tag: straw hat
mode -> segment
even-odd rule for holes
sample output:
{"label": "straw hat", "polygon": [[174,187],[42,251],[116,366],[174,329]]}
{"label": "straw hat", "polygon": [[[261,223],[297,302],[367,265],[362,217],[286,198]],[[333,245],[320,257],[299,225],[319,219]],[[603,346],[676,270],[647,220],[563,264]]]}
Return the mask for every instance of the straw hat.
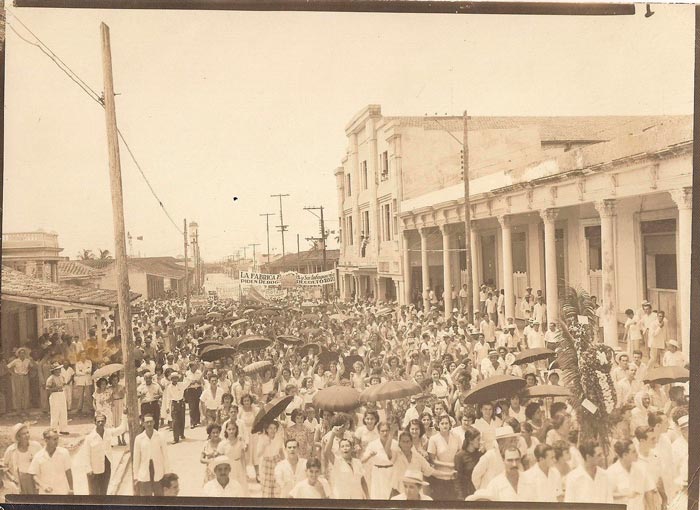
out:
{"label": "straw hat", "polygon": [[407,470],[402,478],[402,482],[407,483],[411,483],[425,486],[430,485],[423,480],[422,472],[414,470]]}
{"label": "straw hat", "polygon": [[222,455],[215,457],[212,461],[211,460],[209,465],[211,470],[213,471],[220,465],[231,465],[231,462],[228,457],[224,455]]}
{"label": "straw hat", "polygon": [[518,434],[515,433],[512,427],[507,425],[505,426],[497,427],[495,431],[495,440],[504,439],[518,437]]}
{"label": "straw hat", "polygon": [[17,441],[17,437],[20,431],[25,428],[28,428],[28,425],[25,423],[18,423],[13,426],[11,430],[12,430],[11,435],[15,441]]}

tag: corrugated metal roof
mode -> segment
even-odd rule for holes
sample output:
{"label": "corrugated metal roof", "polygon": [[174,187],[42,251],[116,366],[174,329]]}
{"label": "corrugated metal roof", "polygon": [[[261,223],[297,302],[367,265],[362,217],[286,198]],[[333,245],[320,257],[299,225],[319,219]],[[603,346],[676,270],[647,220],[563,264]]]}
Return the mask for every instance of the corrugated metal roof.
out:
{"label": "corrugated metal roof", "polygon": [[[44,299],[72,304],[92,305],[112,307],[117,306],[117,292],[112,290],[100,289],[57,283],[36,279],[7,266],[2,266],[2,295],[9,298],[13,296],[31,299]],[[132,301],[138,298],[141,294],[130,292]]]}

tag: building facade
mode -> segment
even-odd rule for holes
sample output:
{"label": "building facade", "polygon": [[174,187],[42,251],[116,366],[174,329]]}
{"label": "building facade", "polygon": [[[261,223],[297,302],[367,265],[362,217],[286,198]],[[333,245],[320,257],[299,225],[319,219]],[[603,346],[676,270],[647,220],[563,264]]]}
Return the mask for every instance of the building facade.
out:
{"label": "building facade", "polygon": [[[520,317],[520,303],[527,287],[543,290],[549,319],[557,319],[559,292],[566,286],[582,287],[597,296],[602,306],[602,321],[606,342],[616,346],[626,307],[636,310],[645,298],[669,318],[670,333],[680,339],[687,353],[689,342],[689,278],[681,276],[690,274],[690,210],[692,178],[692,122],[690,117],[554,117],[475,117],[468,120],[472,270],[474,299],[478,301],[478,286],[485,282],[505,291],[506,316]],[[347,126],[349,149],[342,166],[335,171],[343,230],[340,261],[341,296],[347,299],[367,295],[367,289],[380,299],[393,298],[379,282],[388,268],[400,303],[424,301],[428,289],[460,288],[465,274],[465,212],[461,157],[462,118],[382,117],[379,107],[368,107]],[[391,244],[386,244],[381,204],[391,204],[389,220],[398,217],[392,226]],[[388,160],[388,175],[373,187],[372,170],[382,169],[382,160]],[[369,243],[361,241],[369,216]],[[446,309],[452,309],[451,292],[445,292]],[[365,189],[365,164],[370,183]],[[359,180],[359,191],[351,188]]]}

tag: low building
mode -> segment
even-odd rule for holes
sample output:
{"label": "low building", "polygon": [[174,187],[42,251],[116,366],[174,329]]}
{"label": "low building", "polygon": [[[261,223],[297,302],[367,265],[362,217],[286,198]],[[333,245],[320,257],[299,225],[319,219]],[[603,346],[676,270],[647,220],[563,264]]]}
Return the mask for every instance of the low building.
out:
{"label": "low building", "polygon": [[[130,290],[138,293],[145,299],[159,299],[174,294],[178,296],[185,296],[185,273],[184,262],[172,257],[149,257],[145,258],[127,258]],[[99,281],[99,288],[116,290],[117,282],[116,261],[112,259],[94,260],[81,261],[86,265],[103,273]],[[190,270],[188,276],[192,282],[193,275]]]}
{"label": "low building", "polygon": [[58,263],[64,258],[59,254],[63,251],[58,242],[58,234],[44,231],[37,231],[33,232],[2,233],[2,265],[13,268],[32,277],[53,282],[59,282]]}
{"label": "low building", "polygon": [[[316,273],[324,271],[323,258],[323,250],[319,248],[314,248],[300,253],[289,253],[268,264],[261,264],[261,272],[265,273],[276,274],[292,271],[306,274],[311,273]],[[339,261],[340,250],[326,250],[326,258],[325,271],[335,269]]]}
{"label": "low building", "polygon": [[95,288],[99,288],[100,280],[104,276],[104,272],[90,267],[80,261],[74,260],[62,260],[58,262],[58,282],[71,285],[77,285]]}
{"label": "low building", "polygon": [[[97,289],[81,286],[62,284],[36,278],[27,275],[8,266],[2,265],[2,286],[0,316],[0,324],[2,351],[6,359],[12,356],[15,349],[37,339],[45,332],[60,331],[86,338],[90,327],[100,324],[102,316],[114,314],[118,305],[117,294],[114,290]],[[138,298],[139,294],[131,293],[132,301]],[[99,341],[101,326],[97,328]]]}

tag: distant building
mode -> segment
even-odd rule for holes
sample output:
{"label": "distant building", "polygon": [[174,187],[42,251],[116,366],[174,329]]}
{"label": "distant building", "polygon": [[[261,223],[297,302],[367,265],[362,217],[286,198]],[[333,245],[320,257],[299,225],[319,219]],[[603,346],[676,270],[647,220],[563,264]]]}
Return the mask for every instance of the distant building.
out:
{"label": "distant building", "polygon": [[77,260],[62,260],[58,262],[59,282],[72,285],[77,285],[95,288],[99,288],[100,280],[104,276],[104,272],[93,268]]}
{"label": "distant building", "polygon": [[40,231],[33,232],[2,233],[2,262],[4,266],[10,267],[29,276],[46,281],[59,282],[58,262],[64,258],[60,254],[63,250],[58,243],[58,234]]}
{"label": "distant building", "polygon": [[[172,257],[148,257],[146,258],[128,258],[127,265],[128,265],[129,283],[131,290],[138,293],[145,299],[154,299],[163,298],[170,294],[185,296],[185,273],[184,262]],[[106,259],[102,260],[92,260],[80,261],[91,268],[102,272],[99,282],[99,288],[116,290],[117,284],[116,264],[114,259]],[[193,274],[191,270],[187,276],[192,280]]]}
{"label": "distant building", "polygon": [[[318,248],[314,248],[300,253],[289,253],[268,264],[266,263],[261,265],[261,272],[275,274],[292,271],[297,271],[304,274],[320,272],[323,271],[323,250]],[[335,269],[338,263],[340,251],[336,250],[326,250],[326,263],[325,270]]]}

